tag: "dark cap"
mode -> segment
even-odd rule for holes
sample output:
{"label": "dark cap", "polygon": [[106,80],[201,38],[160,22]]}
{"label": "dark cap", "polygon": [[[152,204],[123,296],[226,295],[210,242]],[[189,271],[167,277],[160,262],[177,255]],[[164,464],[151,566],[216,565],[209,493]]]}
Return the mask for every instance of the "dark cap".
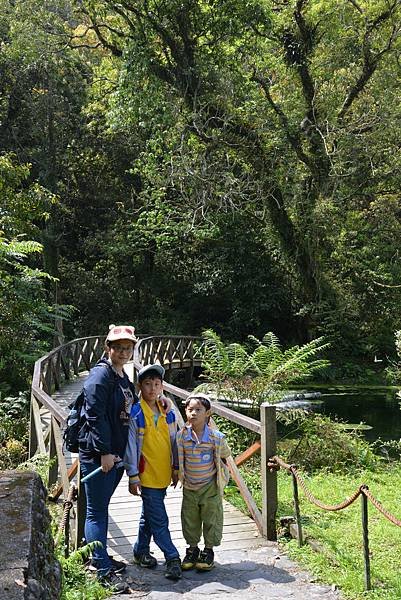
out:
{"label": "dark cap", "polygon": [[158,376],[162,380],[164,379],[165,369],[159,364],[152,364],[142,367],[138,372],[137,379],[139,383],[147,377]]}

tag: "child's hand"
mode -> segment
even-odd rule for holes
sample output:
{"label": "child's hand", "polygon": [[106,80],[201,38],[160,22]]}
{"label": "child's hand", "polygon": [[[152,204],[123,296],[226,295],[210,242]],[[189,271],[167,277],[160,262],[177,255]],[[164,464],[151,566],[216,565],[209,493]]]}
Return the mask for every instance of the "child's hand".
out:
{"label": "child's hand", "polygon": [[141,494],[141,485],[138,481],[138,483],[129,483],[129,490],[130,494],[137,496],[140,496]]}
{"label": "child's hand", "polygon": [[173,471],[172,476],[172,484],[173,488],[176,488],[177,485],[179,480],[178,473],[178,471]]}

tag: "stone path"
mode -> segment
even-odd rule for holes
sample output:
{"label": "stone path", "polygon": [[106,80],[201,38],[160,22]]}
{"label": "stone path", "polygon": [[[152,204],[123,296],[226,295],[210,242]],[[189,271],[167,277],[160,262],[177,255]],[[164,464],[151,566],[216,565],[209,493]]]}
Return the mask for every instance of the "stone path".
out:
{"label": "stone path", "polygon": [[289,599],[300,600],[340,600],[340,594],[328,586],[319,585],[311,581],[310,575],[300,569],[283,554],[279,552],[277,544],[272,542],[264,542],[263,546],[245,550],[220,551],[215,552],[216,568],[206,574],[193,571],[186,571],[179,582],[171,582],[164,577],[164,566],[160,560],[157,569],[145,570],[131,564],[127,570],[126,579],[132,589],[131,593],[118,596],[123,599],[145,597],[149,600],[196,600],[209,597],[214,600],[243,600],[248,597],[257,600]]}

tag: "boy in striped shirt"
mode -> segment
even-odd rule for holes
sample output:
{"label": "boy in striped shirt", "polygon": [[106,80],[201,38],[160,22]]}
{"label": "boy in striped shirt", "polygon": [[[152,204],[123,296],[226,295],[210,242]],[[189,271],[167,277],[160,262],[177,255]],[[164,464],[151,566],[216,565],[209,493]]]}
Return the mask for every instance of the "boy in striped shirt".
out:
{"label": "boy in striped shirt", "polygon": [[[187,424],[177,435],[177,441],[179,464],[179,478],[183,485],[183,499],[181,511],[181,517],[183,536],[189,546],[181,566],[184,571],[195,567],[198,571],[210,571],[214,566],[214,556],[213,547],[218,546],[221,542],[223,528],[223,510],[222,495],[229,476],[225,460],[231,454],[224,435],[215,429],[210,428],[208,424],[211,412],[211,405],[209,399],[205,394],[195,392],[186,399],[185,406]],[[202,532],[205,544],[204,550],[200,551],[198,546]]]}

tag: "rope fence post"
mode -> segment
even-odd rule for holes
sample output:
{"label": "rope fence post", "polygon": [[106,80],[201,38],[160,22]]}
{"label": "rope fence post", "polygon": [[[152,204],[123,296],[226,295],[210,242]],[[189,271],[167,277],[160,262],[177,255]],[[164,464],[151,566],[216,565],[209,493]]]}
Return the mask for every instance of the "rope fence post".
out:
{"label": "rope fence post", "polygon": [[261,425],[261,472],[262,494],[262,512],[263,534],[269,541],[277,541],[276,516],[278,503],[277,480],[277,473],[275,469],[271,469],[268,465],[269,459],[276,455],[277,441],[276,407],[266,402],[260,405]]}
{"label": "rope fence post", "polygon": [[363,542],[364,564],[364,586],[366,591],[371,590],[371,582],[370,561],[369,546],[368,523],[368,499],[363,490],[368,490],[368,486],[361,486],[361,509],[362,524]]}
{"label": "rope fence post", "polygon": [[297,535],[298,545],[300,548],[303,544],[303,535],[301,521],[299,501],[298,484],[296,476],[292,470],[291,470],[293,489],[293,494],[294,510],[297,529]]}

